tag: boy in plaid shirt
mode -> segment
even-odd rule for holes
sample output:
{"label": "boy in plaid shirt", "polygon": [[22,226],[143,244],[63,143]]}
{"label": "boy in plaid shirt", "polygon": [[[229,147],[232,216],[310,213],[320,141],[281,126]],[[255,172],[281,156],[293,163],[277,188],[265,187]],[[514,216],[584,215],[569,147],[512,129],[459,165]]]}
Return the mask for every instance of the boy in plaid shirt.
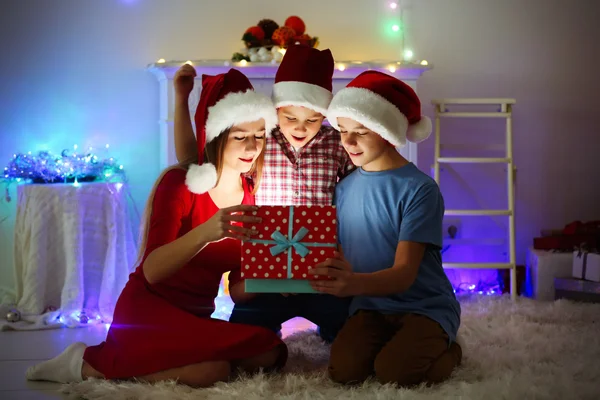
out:
{"label": "boy in plaid shirt", "polygon": [[303,46],[292,46],[287,51],[277,72],[273,89],[273,99],[278,113],[279,127],[273,131],[267,139],[265,154],[265,164],[256,196],[256,205],[332,205],[336,183],[355,168],[341,144],[340,133],[331,127],[322,125],[329,104],[332,98],[332,80],[334,68],[334,61],[330,50],[319,50]]}
{"label": "boy in plaid shirt", "polygon": [[[273,93],[273,100],[277,108],[279,127],[267,136],[262,177],[257,184],[255,199],[257,205],[332,205],[337,182],[355,169],[342,145],[339,132],[323,123],[327,109],[332,98],[332,80],[334,68],[334,61],[330,50],[322,50],[297,45],[289,47],[277,71]],[[239,271],[232,271],[229,276],[230,293],[235,306],[229,321],[263,326],[279,332],[282,323],[295,317],[304,317],[319,326],[319,336],[331,343],[346,320],[350,300],[328,295],[300,294],[291,296],[275,294],[245,294],[244,284]],[[193,85],[194,68],[185,64],[175,76],[176,99],[175,114],[175,144],[178,161],[183,161],[196,149],[194,136],[188,113],[187,98],[191,89],[178,91],[178,86]]]}

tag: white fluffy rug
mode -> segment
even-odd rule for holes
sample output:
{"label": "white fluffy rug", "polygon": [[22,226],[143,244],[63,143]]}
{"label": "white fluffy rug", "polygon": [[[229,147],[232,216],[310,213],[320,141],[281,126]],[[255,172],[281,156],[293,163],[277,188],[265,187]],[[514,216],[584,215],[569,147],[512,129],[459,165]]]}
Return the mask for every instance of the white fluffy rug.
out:
{"label": "white fluffy rug", "polygon": [[116,383],[94,380],[64,386],[64,392],[74,398],[122,400],[139,399],[147,400],[170,399],[184,400],[201,399],[229,400],[233,399],[256,400],[260,399],[305,400],[334,399],[511,399],[600,399],[600,304],[584,304],[562,301],[543,303],[523,298],[514,303],[508,298],[478,297],[462,301],[463,313],[461,332],[468,346],[464,351],[463,364],[449,381],[439,386],[404,389],[369,382],[359,387],[349,388],[333,384],[326,378],[325,370],[329,350],[313,332],[301,332],[286,338],[290,351],[290,358],[285,373],[274,377],[256,376],[205,389],[194,389],[173,383],[152,385],[136,383]]}

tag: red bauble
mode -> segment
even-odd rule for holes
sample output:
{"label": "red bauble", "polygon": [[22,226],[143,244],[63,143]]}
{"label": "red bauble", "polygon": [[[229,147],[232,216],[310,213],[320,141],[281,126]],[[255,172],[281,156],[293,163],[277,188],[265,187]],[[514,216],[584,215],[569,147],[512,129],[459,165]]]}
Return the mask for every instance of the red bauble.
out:
{"label": "red bauble", "polygon": [[272,36],[272,42],[280,46],[284,47],[288,45],[293,39],[296,35],[295,31],[291,28],[286,26],[282,26],[275,30]]}
{"label": "red bauble", "polygon": [[305,24],[303,20],[299,17],[297,16],[289,16],[291,17],[287,18],[284,25],[293,29],[296,33],[299,36],[304,34],[306,30]]}
{"label": "red bauble", "polygon": [[252,26],[245,31],[245,34],[249,34],[253,36],[256,40],[260,41],[264,40],[265,36],[265,32],[264,31],[261,27],[257,26]]}

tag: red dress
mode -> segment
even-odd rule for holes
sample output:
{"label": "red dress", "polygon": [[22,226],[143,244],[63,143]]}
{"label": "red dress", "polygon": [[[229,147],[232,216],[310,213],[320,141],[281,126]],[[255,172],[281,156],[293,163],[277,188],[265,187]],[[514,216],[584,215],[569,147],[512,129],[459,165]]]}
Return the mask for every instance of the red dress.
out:
{"label": "red dress", "polygon": [[[226,239],[208,245],[187,264],[170,277],[156,284],[149,284],[145,278],[142,269],[143,261],[132,274],[117,302],[112,323],[104,343],[86,348],[83,359],[108,379],[139,377],[164,370],[207,361],[227,361],[252,357],[268,351],[283,343],[275,333],[264,328],[227,322],[209,318],[215,309],[214,300],[218,293],[219,285],[223,272],[240,269],[240,242],[232,239]],[[175,169],[166,173],[157,188],[152,207],[148,239],[144,259],[155,249],[178,238],[212,217],[219,210],[208,193],[197,195],[190,192],[185,185],[186,170]],[[254,198],[245,184],[243,204],[254,204]]]}

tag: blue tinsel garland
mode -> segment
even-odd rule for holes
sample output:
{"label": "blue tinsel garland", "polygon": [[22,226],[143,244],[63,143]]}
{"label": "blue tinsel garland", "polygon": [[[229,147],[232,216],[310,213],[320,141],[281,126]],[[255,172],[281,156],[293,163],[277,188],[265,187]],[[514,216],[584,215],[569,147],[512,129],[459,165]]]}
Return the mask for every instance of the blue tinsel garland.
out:
{"label": "blue tinsel garland", "polygon": [[124,181],[123,167],[113,158],[100,159],[97,155],[90,153],[80,154],[64,149],[59,157],[47,151],[41,151],[36,155],[20,153],[16,154],[4,170],[4,179],[8,181],[39,183],[62,183],[104,181]]}

